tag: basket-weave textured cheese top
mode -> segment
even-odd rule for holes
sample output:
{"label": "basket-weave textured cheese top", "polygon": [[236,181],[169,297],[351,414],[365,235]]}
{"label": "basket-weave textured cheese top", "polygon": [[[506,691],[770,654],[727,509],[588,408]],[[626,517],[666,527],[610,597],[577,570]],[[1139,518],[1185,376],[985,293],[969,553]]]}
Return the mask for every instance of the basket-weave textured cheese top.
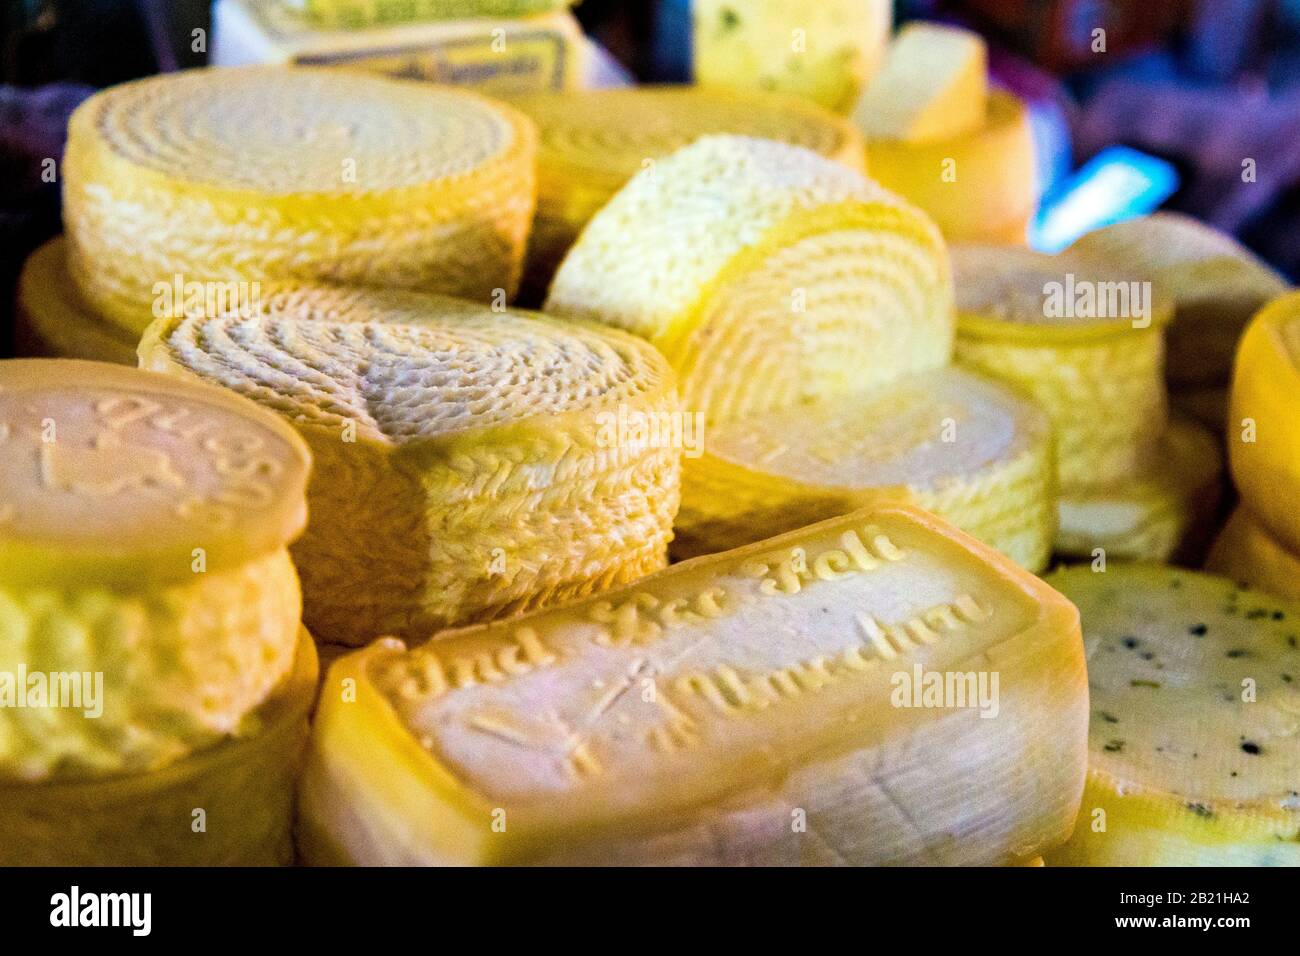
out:
{"label": "basket-weave textured cheese top", "polygon": [[469,92],[328,69],[254,67],[187,71],[115,86],[87,100],[72,117],[65,166],[65,213],[75,279],[89,303],[138,333],[151,318],[154,284],[173,280],[296,279],[421,288],[486,298],[497,287],[514,290],[534,195],[535,130],[530,120],[510,108]]}
{"label": "basket-weave textured cheese top", "polygon": [[[1295,645],[1300,608],[1212,575],[1142,565],[1112,567],[1102,574],[1080,565],[1047,578],[1079,607],[1083,624],[1091,692],[1090,771],[1109,779],[1130,794],[1158,791],[1204,807],[1204,815],[1258,812],[1287,818],[1300,828],[1300,649]],[[1248,685],[1254,689],[1254,700],[1242,699]]]}
{"label": "basket-weave textured cheese top", "polygon": [[659,347],[677,370],[686,408],[722,420],[861,389],[919,369],[943,366],[951,356],[951,293],[946,254],[937,230],[924,216],[851,169],[803,148],[740,136],[708,136],[641,171],[592,220],[559,269],[547,303],[547,312],[597,320],[645,337]]}
{"label": "basket-weave textured cheese top", "polygon": [[300,437],[280,420],[229,392],[120,366],[59,359],[0,362],[0,515],[0,578],[47,583],[192,578],[193,549],[203,548],[208,566],[237,564],[288,545],[307,521],[304,494],[311,459]]}

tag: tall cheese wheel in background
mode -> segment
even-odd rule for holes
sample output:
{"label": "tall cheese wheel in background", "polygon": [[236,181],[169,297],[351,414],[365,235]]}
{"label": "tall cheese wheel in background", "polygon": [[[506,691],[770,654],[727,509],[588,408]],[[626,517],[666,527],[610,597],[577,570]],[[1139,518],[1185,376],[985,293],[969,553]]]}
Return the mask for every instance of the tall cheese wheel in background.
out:
{"label": "tall cheese wheel in background", "polygon": [[[336,662],[324,683],[301,793],[298,846],[309,863],[774,864],[1002,864],[1031,858],[1066,839],[1076,816],[1085,768],[1087,688],[1077,614],[1069,603],[1029,574],[932,516],[908,507],[860,511],[732,552],[680,564],[619,591],[527,617],[445,634],[413,651],[385,640]],[[926,708],[907,682],[935,673],[964,674],[966,693]]]}
{"label": "tall cheese wheel in background", "polygon": [[248,718],[290,671],[301,620],[300,586],[286,548],[306,523],[305,492],[310,459],[302,440],[277,417],[228,392],[119,366],[68,360],[19,360],[0,363],[0,612],[0,658],[11,673],[97,675],[98,703],[87,707],[0,707],[0,779],[38,781],[156,770],[220,739],[249,733]]}
{"label": "tall cheese wheel in background", "polygon": [[1237,353],[1231,394],[1227,441],[1232,477],[1249,509],[1287,550],[1300,554],[1300,412],[1300,293],[1293,293],[1274,300],[1253,319],[1243,337]]}
{"label": "tall cheese wheel in background", "polygon": [[1157,866],[1218,865],[1300,865],[1300,654],[1295,635],[1300,608],[1265,594],[1243,589],[1225,578],[1148,565],[1111,565],[1101,574],[1084,565],[1051,575],[1046,579],[1079,607],[1087,649],[1091,710],[1088,782],[1075,832],[1067,845],[1045,854],[1048,865]]}
{"label": "tall cheese wheel in background", "polygon": [[860,171],[866,169],[862,138],[850,122],[801,98],[767,93],[684,87],[654,86],[525,96],[512,99],[511,103],[535,121],[539,130],[537,215],[529,245],[526,285],[538,302],[545,296],[546,288],[561,260],[588,221],[640,170],[704,135],[724,133],[747,135],[799,145]]}
{"label": "tall cheese wheel in background", "polygon": [[670,441],[676,398],[672,374],[662,356],[633,336],[594,326],[490,309],[460,300],[398,291],[307,288],[265,295],[254,313],[157,321],[140,344],[141,365],[187,378],[203,378],[243,394],[291,420],[313,450],[316,465],[309,493],[311,524],[294,551],[304,583],[306,624],[323,641],[358,645],[383,634],[422,638],[441,628],[527,610],[628,581],[662,567],[679,498],[680,450]]}
{"label": "tall cheese wheel in background", "polygon": [[1300,556],[1284,548],[1245,506],[1238,506],[1215,540],[1205,564],[1207,570],[1290,600],[1300,600]]}
{"label": "tall cheese wheel in background", "polygon": [[693,0],[693,30],[694,80],[702,86],[784,92],[799,95],[846,115],[882,62],[892,26],[892,3],[887,0],[820,0],[812,4],[795,0]]}
{"label": "tall cheese wheel in background", "polygon": [[38,248],[27,260],[20,275],[17,294],[16,326],[18,355],[73,358],[114,363],[135,366],[137,337],[90,311],[80,300],[72,284],[67,264],[67,242],[61,237],[56,237]]}
{"label": "tall cheese wheel in background", "polygon": [[815,406],[796,406],[749,420],[718,425],[708,431],[701,456],[685,458],[682,504],[673,554],[692,555],[722,551],[886,499],[908,501],[942,517],[1035,573],[1048,566],[1055,523],[1054,473],[1049,422],[1039,409],[997,384],[955,369],[917,374],[863,395]]}
{"label": "tall cheese wheel in background", "polygon": [[[293,668],[264,704],[248,716],[248,733],[203,748],[164,768],[150,772],[116,775],[90,780],[58,781],[34,784],[0,780],[0,866],[286,866],[294,861],[291,827],[295,792],[317,681],[317,654],[311,636],[300,630]],[[203,810],[202,829],[196,828],[195,810]]]}
{"label": "tall cheese wheel in background", "polygon": [[723,135],[705,137],[638,173],[590,222],[556,274],[545,309],[558,315],[593,319],[647,338],[666,355],[678,374],[685,411],[704,413],[708,424],[746,418],[871,387],[912,372],[944,366],[951,356],[953,318],[948,258],[939,233],[923,215],[852,170],[803,148],[765,140]]}
{"label": "tall cheese wheel in background", "polygon": [[397,4],[384,0],[274,0],[284,6],[299,13],[307,20],[324,25],[353,28],[425,20],[443,20],[478,17],[519,17],[569,7],[575,0],[406,0]]}
{"label": "tall cheese wheel in background", "polygon": [[958,317],[957,362],[1020,388],[1045,408],[1055,428],[1059,483],[1063,496],[1112,485],[1149,467],[1167,423],[1162,330],[1171,315],[1165,299],[1121,271],[1078,256],[1050,256],[1024,249],[972,245],[953,248],[953,268]]}
{"label": "tall cheese wheel in background", "polygon": [[1290,286],[1284,278],[1228,234],[1183,214],[1160,212],[1100,229],[1079,239],[1072,248],[1081,254],[1103,258],[1166,287],[1176,311],[1167,333],[1167,376],[1174,386],[1205,386],[1228,382],[1237,343],[1249,319],[1267,302],[1285,293]]}
{"label": "tall cheese wheel in background", "polygon": [[521,271],[525,240],[535,201],[535,128],[515,110],[468,92],[327,69],[255,67],[173,73],[113,87],[91,98],[73,115],[64,167],[64,212],[73,278],[88,305],[137,335],[153,319],[161,288],[175,283],[315,279],[361,285],[416,288],[489,300],[497,288],[513,294]]}
{"label": "tall cheese wheel in background", "polygon": [[872,138],[867,142],[873,178],[928,213],[950,242],[981,242],[1023,245],[1037,202],[1035,152],[1026,108],[1015,96],[1002,90],[989,93],[985,125],[948,139],[920,142]]}
{"label": "tall cheese wheel in background", "polygon": [[1096,549],[1102,549],[1109,560],[1162,562],[1192,558],[1207,542],[1221,494],[1222,453],[1213,435],[1191,421],[1172,420],[1148,469],[1113,485],[1062,496],[1058,502],[1059,524],[1054,550],[1063,557],[1091,559]]}

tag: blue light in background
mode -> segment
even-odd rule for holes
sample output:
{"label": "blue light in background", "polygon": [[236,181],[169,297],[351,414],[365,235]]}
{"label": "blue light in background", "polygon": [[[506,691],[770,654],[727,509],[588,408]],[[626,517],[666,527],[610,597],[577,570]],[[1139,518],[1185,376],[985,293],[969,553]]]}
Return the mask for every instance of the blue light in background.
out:
{"label": "blue light in background", "polygon": [[1045,196],[1030,229],[1029,240],[1032,247],[1044,252],[1055,253],[1067,247],[1084,234],[1102,227],[1152,212],[1177,190],[1180,177],[1169,162],[1127,147],[1117,146],[1105,149]]}

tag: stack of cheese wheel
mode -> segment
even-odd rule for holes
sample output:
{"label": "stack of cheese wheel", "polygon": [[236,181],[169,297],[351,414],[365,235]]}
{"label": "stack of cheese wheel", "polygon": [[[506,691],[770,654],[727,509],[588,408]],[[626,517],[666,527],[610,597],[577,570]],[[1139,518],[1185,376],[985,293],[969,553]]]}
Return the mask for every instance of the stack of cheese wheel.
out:
{"label": "stack of cheese wheel", "polygon": [[73,358],[135,366],[137,336],[92,311],[81,299],[71,281],[67,259],[68,244],[62,236],[43,243],[26,261],[19,279],[16,304],[16,342],[18,355]]}
{"label": "stack of cheese wheel", "polygon": [[847,114],[868,82],[878,69],[889,41],[893,5],[891,0],[820,0],[812,4],[801,0],[693,0],[693,78],[701,86],[739,90],[774,91],[798,95],[841,114]]}
{"label": "stack of cheese wheel", "polygon": [[951,241],[1023,243],[1037,203],[1034,145],[1025,107],[1012,93],[987,90],[986,44],[975,32],[929,23],[910,23],[898,33],[881,69],[854,110],[854,119],[867,136],[872,174],[881,184],[924,209]]}
{"label": "stack of cheese wheel", "polygon": [[539,131],[537,216],[529,242],[526,282],[527,294],[540,302],[558,265],[587,222],[637,172],[704,135],[728,133],[753,136],[797,144],[863,172],[865,160],[862,138],[851,123],[809,102],[791,96],[682,87],[639,87],[635,88],[526,96],[511,102],[536,122]]}
{"label": "stack of cheese wheel", "polygon": [[[701,416],[709,455],[685,459],[685,506],[678,522],[681,555],[719,551],[804,521],[836,515],[855,502],[888,496],[924,502],[976,533],[997,530],[990,543],[1041,567],[1052,534],[1050,519],[1025,535],[1047,508],[1050,478],[1046,433],[1033,410],[998,386],[947,373],[953,326],[949,267],[942,239],[925,216],[856,172],[799,147],[741,136],[705,137],[640,173],[593,218],[556,275],[546,309],[555,314],[591,318],[644,336],[665,353],[678,373],[685,414]],[[814,445],[807,434],[810,421],[842,438]],[[909,376],[906,400],[881,392]],[[963,424],[948,421],[954,407],[970,401]],[[994,517],[1021,508],[1023,524]]]}
{"label": "stack of cheese wheel", "polygon": [[1209,567],[1219,572],[1300,599],[1300,512],[1295,505],[1300,494],[1300,292],[1281,296],[1262,310],[1249,325],[1238,350],[1232,387],[1227,443],[1232,475],[1242,503],[1212,549]]}
{"label": "stack of cheese wheel", "polygon": [[290,420],[312,448],[316,465],[310,490],[311,522],[295,551],[304,582],[306,621],[320,640],[358,645],[382,634],[422,637],[447,626],[483,620],[573,598],[662,568],[679,499],[680,450],[654,438],[658,422],[670,422],[677,408],[673,376],[662,356],[631,335],[424,294],[306,287],[265,295],[254,312],[158,320],[139,346],[142,366],[187,378],[202,378],[241,393]]}
{"label": "stack of cheese wheel", "polygon": [[1054,427],[1060,499],[1057,550],[1070,556],[1090,556],[1097,547],[1116,558],[1165,560],[1185,541],[1192,540],[1217,500],[1220,456],[1212,438],[1192,422],[1169,423],[1163,368],[1163,328],[1172,312],[1160,289],[1111,263],[1074,252],[1055,256],[1003,246],[965,245],[952,249],[958,316],[957,359],[963,365],[1001,379],[1030,395],[1048,413]]}
{"label": "stack of cheese wheel", "polygon": [[535,202],[535,130],[529,120],[509,108],[464,91],[401,82],[345,71],[287,68],[191,70],[112,87],[86,101],[71,118],[65,166],[64,212],[73,278],[87,305],[138,335],[153,317],[160,283],[308,280],[423,289],[481,298],[513,293],[521,271],[526,233]]}
{"label": "stack of cheese wheel", "polygon": [[297,11],[307,20],[322,25],[340,27],[355,27],[423,20],[442,20],[473,17],[519,17],[570,7],[575,0],[404,0],[398,4],[385,0],[271,0],[285,7]]}
{"label": "stack of cheese wheel", "polygon": [[1052,574],[1046,580],[1079,607],[1087,650],[1091,713],[1088,780],[1075,833],[1064,847],[1046,854],[1047,865],[1150,866],[1235,865],[1300,865],[1300,727],[1300,654],[1295,635],[1300,608],[1215,576],[1160,567],[1114,565],[1101,574],[1086,565]]}
{"label": "stack of cheese wheel", "polygon": [[[909,507],[862,510],[728,553],[680,564],[625,588],[550,611],[440,635],[410,652],[398,641],[379,641],[336,662],[324,682],[301,792],[299,845],[307,862],[323,864],[991,865],[1029,862],[1069,838],[1085,774],[1088,693],[1077,611],[1041,581],[934,517]],[[945,709],[899,694],[900,680],[922,672],[969,674],[982,689]]]}
{"label": "stack of cheese wheel", "polygon": [[1166,332],[1167,348],[1166,374],[1174,407],[1221,433],[1226,421],[1228,387],[1236,345],[1250,318],[1266,303],[1288,291],[1288,282],[1228,234],[1182,214],[1162,212],[1109,226],[1083,236],[1072,250],[1119,264],[1162,286],[1173,302],[1174,317]]}
{"label": "stack of cheese wheel", "polygon": [[277,417],[228,392],[119,366],[69,360],[18,360],[0,363],[0,657],[6,664],[0,693],[0,864],[281,864],[289,862],[291,794],[316,680],[316,650],[302,629],[300,585],[286,547],[304,526],[309,453],[299,437]]}

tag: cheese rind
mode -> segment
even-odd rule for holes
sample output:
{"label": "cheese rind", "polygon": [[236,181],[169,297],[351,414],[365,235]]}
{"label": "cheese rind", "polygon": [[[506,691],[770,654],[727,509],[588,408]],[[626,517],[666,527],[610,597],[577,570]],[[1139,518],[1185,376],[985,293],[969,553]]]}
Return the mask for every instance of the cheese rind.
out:
{"label": "cheese rind", "polygon": [[575,0],[406,0],[401,4],[386,3],[381,0],[275,0],[289,8],[299,12],[309,21],[324,25],[351,28],[423,20],[446,20],[470,17],[518,17],[572,6]]}
{"label": "cheese rind", "polygon": [[88,309],[76,294],[68,269],[66,240],[60,236],[46,242],[27,259],[19,279],[15,314],[17,349],[19,356],[71,358],[135,366],[137,338]]}
{"label": "cheese rind", "polygon": [[852,170],[797,146],[737,136],[708,136],[641,171],[592,219],[556,274],[545,310],[554,314],[595,320],[645,337],[666,355],[678,374],[685,410],[702,413],[708,423],[745,418],[798,404],[853,393],[911,372],[941,367],[951,358],[952,310],[948,261],[939,233],[923,215]]}
{"label": "cheese rind", "polygon": [[1227,440],[1232,475],[1245,503],[1274,537],[1290,551],[1300,552],[1300,511],[1295,504],[1300,491],[1300,293],[1291,293],[1273,301],[1252,320],[1238,347],[1231,396]]}
{"label": "cheese rind", "polygon": [[[285,866],[293,862],[291,831],[294,792],[317,681],[317,657],[311,635],[299,631],[292,671],[246,722],[245,732],[214,744],[162,769],[82,781],[62,781],[36,784],[0,781],[0,866]],[[195,809],[203,810],[203,830],[197,831]]]}
{"label": "cheese rind", "polygon": [[193,70],[144,79],[108,89],[86,100],[72,117],[64,169],[64,209],[73,279],[88,305],[137,335],[154,318],[184,311],[166,299],[169,286],[201,283],[246,305],[260,293],[256,283],[280,280],[320,281],[429,290],[488,300],[499,288],[512,295],[519,280],[527,232],[535,201],[535,130],[531,122],[509,107],[467,91],[403,82],[348,71],[281,67]]}
{"label": "cheese rind", "polygon": [[[386,640],[336,662],[324,685],[301,800],[299,843],[308,862],[391,863],[1002,863],[1030,857],[1066,837],[1082,785],[1086,691],[1076,614],[1070,604],[1009,562],[929,515],[910,508],[862,511],[726,554],[680,564],[619,591],[525,618],[441,635],[412,652]],[[948,707],[910,707],[898,691],[918,670],[1000,677],[995,716],[970,701]],[[356,702],[344,702],[343,687],[356,687]]]}
{"label": "cheese rind", "polygon": [[511,103],[536,122],[539,132],[538,211],[530,239],[527,286],[540,300],[563,257],[590,219],[639,171],[704,135],[726,133],[770,139],[802,146],[859,171],[866,170],[863,139],[849,122],[801,98],[769,93],[673,86],[641,87],[512,97]]}
{"label": "cheese rind", "polygon": [[1300,600],[1300,557],[1283,547],[1245,506],[1238,506],[1219,534],[1212,547],[1205,566],[1207,570],[1290,600]]}
{"label": "cheese rind", "polygon": [[463,300],[407,292],[306,287],[267,295],[254,315],[159,321],[144,335],[141,364],[185,378],[203,378],[244,394],[291,421],[314,451],[317,463],[309,493],[311,523],[294,551],[304,582],[306,621],[318,638],[358,645],[384,633],[418,638],[445,627],[532,609],[621,583],[662,567],[679,498],[680,449],[667,440],[623,425],[670,423],[677,410],[673,375],[662,357],[643,341],[610,329],[523,313],[492,310]]}
{"label": "cheese rind", "polygon": [[1150,468],[1113,486],[1063,496],[1058,503],[1059,524],[1054,551],[1065,557],[1091,559],[1100,548],[1109,560],[1163,562],[1187,555],[1197,543],[1204,544],[1219,500],[1222,454],[1212,434],[1190,421],[1173,420],[1164,436]]}
{"label": "cheese rind", "polygon": [[958,315],[956,355],[960,364],[1013,385],[1034,399],[1050,416],[1055,430],[1059,485],[1065,496],[1110,486],[1149,469],[1169,419],[1163,375],[1163,327],[1171,315],[1167,299],[1111,266],[1077,256],[1048,256],[1028,250],[966,244],[952,249]]}
{"label": "cheese rind", "polygon": [[870,139],[920,143],[947,140],[970,133],[985,125],[988,99],[987,50],[983,37],[972,31],[934,23],[912,22],[900,29],[889,48],[880,72],[869,82],[853,113],[854,120]]}
{"label": "cheese rind", "polygon": [[1231,236],[1186,215],[1160,212],[1105,227],[1082,237],[1070,248],[1078,253],[1114,262],[1162,285],[1173,299],[1174,317],[1167,331],[1167,377],[1173,385],[1206,386],[1228,382],[1236,345],[1249,319],[1266,303],[1288,291],[1290,283]]}
{"label": "cheese rind", "polygon": [[892,24],[892,4],[886,0],[819,0],[815,5],[793,0],[695,0],[693,7],[694,80],[702,86],[784,92],[800,95],[842,114],[848,113],[884,58]]}
{"label": "cheese rind", "polygon": [[1088,778],[1079,821],[1069,844],[1046,854],[1048,865],[1300,865],[1300,710],[1300,654],[1293,635],[1300,608],[1218,577],[1156,566],[1115,564],[1098,574],[1089,565],[1063,570],[1046,579],[1079,606],[1087,648],[1092,717]]}
{"label": "cheese rind", "polygon": [[138,591],[150,583],[194,582],[196,561],[209,571],[236,568],[257,557],[279,551],[297,536],[307,521],[304,495],[311,459],[304,442],[282,420],[228,391],[113,365],[65,359],[24,359],[0,363],[0,488],[0,583],[76,588],[106,583]]}
{"label": "cheese rind", "polygon": [[709,429],[702,456],[684,460],[683,498],[673,553],[686,556],[722,551],[883,500],[907,501],[934,513],[1036,573],[1047,566],[1054,532],[1055,475],[1049,423],[1042,412],[997,383],[954,369],[916,374],[877,390],[819,406],[798,406]]}
{"label": "cheese rind", "polygon": [[886,188],[922,209],[936,224],[950,242],[980,242],[1025,245],[1028,224],[1036,209],[1038,193],[1034,143],[1027,110],[1015,96],[1002,90],[989,94],[986,123],[966,133],[938,141],[915,143],[886,139],[869,139],[868,148],[872,176]]}

